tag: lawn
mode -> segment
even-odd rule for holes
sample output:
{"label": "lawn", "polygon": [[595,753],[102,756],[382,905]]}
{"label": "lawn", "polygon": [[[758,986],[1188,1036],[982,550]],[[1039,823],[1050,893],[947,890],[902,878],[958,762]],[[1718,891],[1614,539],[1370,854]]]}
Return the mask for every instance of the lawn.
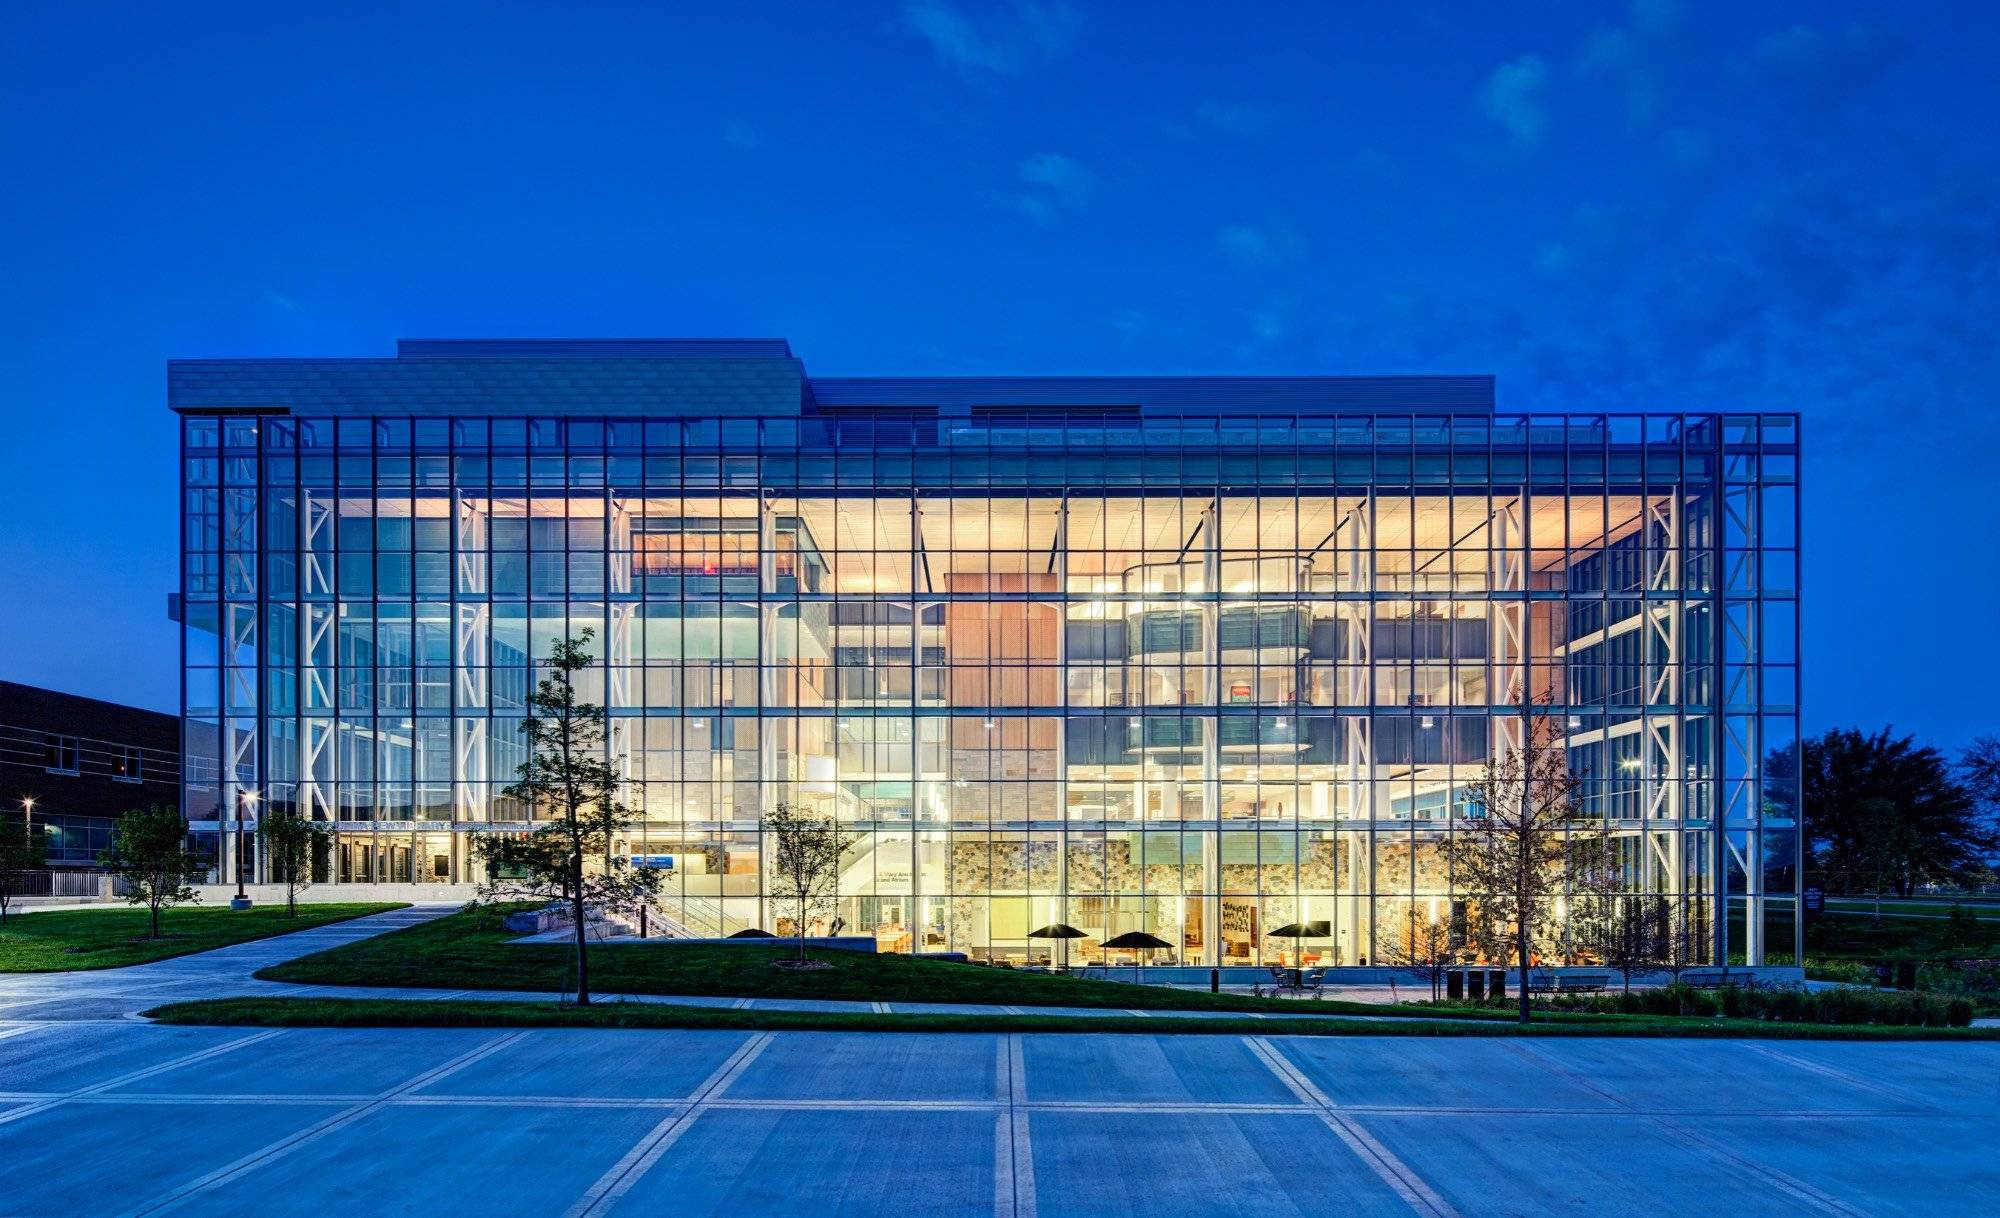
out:
{"label": "lawn", "polygon": [[978,1015],[804,1012],[700,1008],[648,1003],[600,1003],[587,1007],[510,1001],[240,998],[170,1004],[145,1013],[159,1022],[180,1025],[378,1027],[573,1027],[936,1032],[1050,1032],[1235,1035],[1696,1037],[1801,1040],[2000,1040],[2000,1029],[1791,1024],[1744,1019],[1623,1016],[1602,1018],[1541,1016],[1526,1026],[1509,1020],[1410,1018],[1369,1020],[1313,1018],[1308,1016],[1187,1018],[1128,1015]]}
{"label": "lawn", "polygon": [[[822,971],[796,972],[771,967],[795,949],[781,945],[675,943],[664,941],[652,944],[603,944],[592,947],[590,958],[593,991],[610,993],[1090,1007],[1298,1012],[1298,1001],[1170,989],[1033,973],[899,955],[816,951],[811,956],[832,966]],[[501,926],[504,909],[484,906],[274,966],[256,974],[262,979],[311,984],[559,992],[574,984],[568,944],[521,944]],[[1314,1003],[1315,1010],[1381,1015],[1402,1013],[1395,1007],[1327,1000]],[[1506,1011],[1474,1014],[1474,1018],[1506,1018]]]}
{"label": "lawn", "polygon": [[[1806,932],[1807,959],[1879,961],[1897,959],[1937,960],[2000,957],[2000,911],[1967,905],[1977,918],[1968,941],[1953,944],[1948,937],[1947,907],[1936,909],[1937,917],[1886,917],[1878,924],[1868,910],[1847,909],[1828,912],[1811,921]],[[1789,910],[1766,912],[1767,941],[1775,951],[1789,955],[1793,921]]]}
{"label": "lawn", "polygon": [[11,914],[0,931],[0,973],[31,973],[114,968],[185,955],[404,907],[401,903],[328,903],[299,905],[297,917],[288,916],[284,906],[263,906],[239,911],[216,907],[181,907],[163,912],[160,939],[147,939],[149,913],[141,907],[112,907]]}

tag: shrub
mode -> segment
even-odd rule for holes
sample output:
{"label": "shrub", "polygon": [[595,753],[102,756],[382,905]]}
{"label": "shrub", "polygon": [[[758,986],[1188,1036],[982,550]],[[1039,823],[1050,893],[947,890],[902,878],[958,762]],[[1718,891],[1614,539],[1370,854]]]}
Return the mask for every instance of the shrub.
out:
{"label": "shrub", "polygon": [[1804,968],[1806,977],[1811,980],[1832,981],[1862,985],[1873,985],[1877,976],[1875,970],[1865,963],[1851,960],[1808,958]]}
{"label": "shrub", "polygon": [[1624,994],[1558,996],[1547,1003],[1551,1008],[1608,1014],[1711,1016],[1790,1023],[1937,1027],[1969,1025],[1974,1011],[1972,1002],[1929,994],[1843,988],[1815,991],[1793,988],[1758,988],[1730,987],[1703,992],[1679,984]]}
{"label": "shrub", "polygon": [[1953,962],[1927,963],[1919,967],[1917,981],[1919,990],[1950,996],[1964,997],[1973,1000],[1976,1005],[2000,1005],[2000,960],[1965,960]]}

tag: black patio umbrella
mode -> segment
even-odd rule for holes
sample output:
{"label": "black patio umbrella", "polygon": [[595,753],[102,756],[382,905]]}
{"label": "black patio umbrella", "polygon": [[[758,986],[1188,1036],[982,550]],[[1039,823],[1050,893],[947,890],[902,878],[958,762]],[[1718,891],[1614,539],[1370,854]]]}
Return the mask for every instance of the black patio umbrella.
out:
{"label": "black patio umbrella", "polygon": [[1132,931],[1114,937],[1100,945],[1106,949],[1128,950],[1134,952],[1133,964],[1136,983],[1139,973],[1139,952],[1172,948],[1172,944],[1158,937],[1142,931]]}
{"label": "black patio umbrella", "polygon": [[732,939],[771,939],[776,937],[773,933],[756,927],[747,927],[727,936]]}
{"label": "black patio umbrella", "polygon": [[[1027,937],[1031,939],[1048,939],[1064,941],[1088,937],[1088,933],[1064,923],[1056,923],[1030,931]],[[1062,967],[1067,968],[1067,950],[1065,942],[1062,952]]]}
{"label": "black patio umbrella", "polygon": [[[1295,951],[1298,943],[1308,939],[1323,939],[1331,937],[1330,924],[1327,920],[1310,921],[1287,924],[1269,932],[1269,937],[1289,938],[1295,940]],[[1302,982],[1302,960],[1300,965],[1294,968],[1295,985]]]}

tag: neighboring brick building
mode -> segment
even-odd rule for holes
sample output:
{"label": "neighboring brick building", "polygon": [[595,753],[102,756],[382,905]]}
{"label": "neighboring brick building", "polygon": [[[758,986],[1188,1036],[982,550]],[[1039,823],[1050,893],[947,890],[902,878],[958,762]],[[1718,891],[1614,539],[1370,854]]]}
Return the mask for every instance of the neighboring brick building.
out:
{"label": "neighboring brick building", "polygon": [[0,680],[0,817],[19,818],[32,803],[32,822],[50,833],[50,869],[94,868],[114,820],[127,810],[152,804],[176,806],[179,799],[179,723],[176,716]]}

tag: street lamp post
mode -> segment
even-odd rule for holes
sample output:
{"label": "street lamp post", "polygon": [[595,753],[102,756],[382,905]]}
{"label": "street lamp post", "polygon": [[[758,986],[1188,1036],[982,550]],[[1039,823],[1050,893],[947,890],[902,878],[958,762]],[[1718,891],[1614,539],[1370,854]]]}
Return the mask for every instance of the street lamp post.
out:
{"label": "street lamp post", "polygon": [[237,891],[230,903],[231,910],[249,909],[252,903],[245,888],[245,853],[247,846],[245,820],[254,808],[258,797],[254,790],[241,791],[241,805],[237,816],[236,853],[234,864],[237,880]]}

